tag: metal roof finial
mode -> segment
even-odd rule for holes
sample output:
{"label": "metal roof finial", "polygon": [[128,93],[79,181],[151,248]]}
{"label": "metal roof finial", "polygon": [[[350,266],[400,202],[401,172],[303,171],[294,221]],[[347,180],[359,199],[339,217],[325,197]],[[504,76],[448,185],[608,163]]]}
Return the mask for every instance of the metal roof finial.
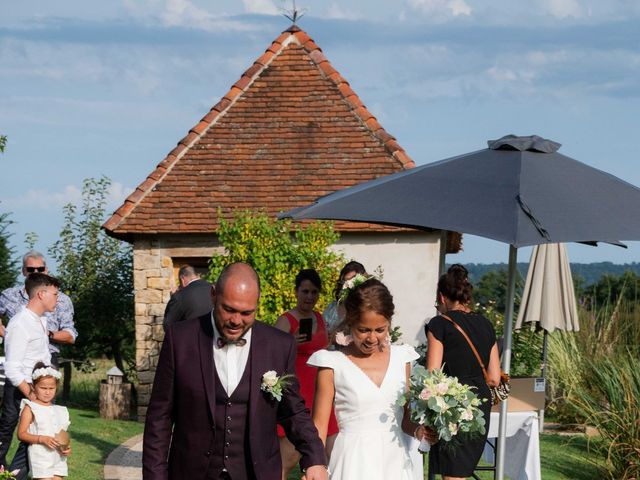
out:
{"label": "metal roof finial", "polygon": [[300,10],[299,11],[296,7],[296,1],[292,0],[292,8],[291,10],[287,10],[283,9],[283,15],[293,23],[293,25],[296,25],[297,20],[298,20],[306,13],[306,9]]}

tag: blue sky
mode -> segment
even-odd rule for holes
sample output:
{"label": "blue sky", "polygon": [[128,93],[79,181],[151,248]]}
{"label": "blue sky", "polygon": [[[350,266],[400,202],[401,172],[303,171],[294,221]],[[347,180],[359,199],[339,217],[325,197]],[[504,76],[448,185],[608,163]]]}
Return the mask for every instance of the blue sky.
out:
{"label": "blue sky", "polygon": [[[486,140],[509,134],[535,134],[563,143],[560,152],[640,186],[639,148],[640,130],[640,3],[635,0],[494,0],[363,0],[339,1],[298,0],[298,7],[306,12],[299,22],[383,125],[419,165],[486,147]],[[217,101],[290,22],[281,15],[292,3],[278,0],[112,0],[105,2],[81,0],[0,1],[0,133],[10,137],[5,154],[0,159],[0,211],[12,211],[14,243],[21,253],[26,231],[39,234],[38,248],[44,251],[56,240],[62,224],[62,205],[79,199],[83,179],[105,175],[113,180],[109,207],[112,211]],[[618,263],[640,261],[640,242],[630,242],[630,248],[569,246],[570,259],[577,262],[610,261]],[[464,253],[451,260],[466,262],[507,262],[507,246],[467,235]],[[530,249],[523,249],[518,260],[527,261]]]}

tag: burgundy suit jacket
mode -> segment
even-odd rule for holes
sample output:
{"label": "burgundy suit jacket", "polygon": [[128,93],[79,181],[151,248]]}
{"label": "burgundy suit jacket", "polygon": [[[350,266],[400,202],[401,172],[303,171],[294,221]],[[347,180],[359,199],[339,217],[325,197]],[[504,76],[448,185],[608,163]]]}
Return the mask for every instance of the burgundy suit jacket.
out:
{"label": "burgundy suit jacket", "polygon": [[[204,478],[212,455],[214,442],[215,385],[213,353],[213,330],[211,314],[199,318],[172,324],[167,330],[160,354],[146,418],[143,445],[143,479],[148,480],[175,480]],[[248,430],[251,457],[258,480],[281,480],[281,461],[275,423],[280,423],[296,448],[302,455],[301,464],[303,468],[326,463],[324,448],[299,391],[299,386],[295,376],[279,403],[260,389],[263,373],[274,369],[279,375],[295,373],[296,344],[292,336],[256,320],[252,328],[251,353],[247,368],[251,369]]]}

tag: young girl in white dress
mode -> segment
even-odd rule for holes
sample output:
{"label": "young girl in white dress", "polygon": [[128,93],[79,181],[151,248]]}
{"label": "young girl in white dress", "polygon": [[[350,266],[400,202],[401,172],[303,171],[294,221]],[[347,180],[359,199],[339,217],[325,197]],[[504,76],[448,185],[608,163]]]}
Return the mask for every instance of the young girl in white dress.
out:
{"label": "young girl in white dress", "polygon": [[333,351],[321,350],[313,354],[308,361],[309,365],[319,367],[313,409],[313,420],[324,442],[331,409],[334,405],[339,429],[329,463],[330,480],[423,480],[422,459],[411,436],[417,429],[396,401],[407,389],[411,363],[419,357],[412,346],[404,345],[390,345],[389,333],[391,318],[394,312],[393,298],[385,285],[373,277],[353,288],[345,300],[345,320],[349,330],[347,335],[338,335],[337,342],[345,345]]}
{"label": "young girl in white dress", "polygon": [[67,460],[70,450],[68,443],[63,444],[65,435],[58,433],[62,430],[66,432],[70,423],[68,410],[64,407],[53,404],[61,375],[59,371],[50,366],[46,366],[42,363],[38,363],[34,368],[32,376],[35,395],[35,400],[23,399],[21,403],[21,415],[18,430],[18,438],[29,444],[28,455],[31,474],[34,480],[59,480],[68,475]]}

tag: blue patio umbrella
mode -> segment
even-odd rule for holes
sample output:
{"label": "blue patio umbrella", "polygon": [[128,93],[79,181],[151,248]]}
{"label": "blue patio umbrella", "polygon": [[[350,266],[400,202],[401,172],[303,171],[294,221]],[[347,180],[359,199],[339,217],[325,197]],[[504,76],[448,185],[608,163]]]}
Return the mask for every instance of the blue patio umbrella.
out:
{"label": "blue patio umbrella", "polygon": [[[560,144],[537,136],[520,137],[510,135],[488,142],[488,148],[450,158],[366,182],[317,199],[313,204],[283,213],[279,218],[344,220],[425,229],[441,229],[477,235],[509,244],[509,283],[505,322],[505,341],[502,367],[508,373],[510,369],[517,251],[519,247],[550,243],[579,242],[593,244],[604,242],[621,245],[620,240],[640,240],[640,189],[614,176],[558,153]],[[498,442],[497,477],[503,479],[506,424],[506,403],[502,402]]]}

